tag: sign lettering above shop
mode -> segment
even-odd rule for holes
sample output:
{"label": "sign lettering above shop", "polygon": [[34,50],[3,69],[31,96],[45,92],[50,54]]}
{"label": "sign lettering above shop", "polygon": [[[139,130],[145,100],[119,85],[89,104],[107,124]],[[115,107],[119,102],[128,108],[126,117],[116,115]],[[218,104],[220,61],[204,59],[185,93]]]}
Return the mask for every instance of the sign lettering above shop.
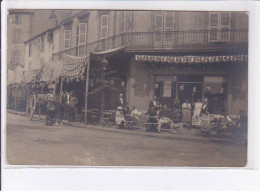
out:
{"label": "sign lettering above shop", "polygon": [[135,55],[135,60],[145,62],[154,62],[173,63],[206,63],[225,62],[229,62],[244,61],[248,61],[248,55],[233,55],[213,56],[162,56],[144,55]]}
{"label": "sign lettering above shop", "polygon": [[153,73],[164,73],[162,74],[171,73],[227,73],[228,71],[228,67],[225,65],[220,64],[218,65],[197,64],[181,64],[175,65],[167,64],[161,64],[155,63],[150,66],[152,74]]}

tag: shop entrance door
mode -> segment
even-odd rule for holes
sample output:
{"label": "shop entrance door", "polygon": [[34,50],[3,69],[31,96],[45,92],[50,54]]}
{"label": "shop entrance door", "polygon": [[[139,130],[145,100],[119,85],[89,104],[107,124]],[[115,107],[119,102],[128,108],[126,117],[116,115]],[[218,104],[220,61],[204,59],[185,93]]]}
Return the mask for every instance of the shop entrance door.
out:
{"label": "shop entrance door", "polygon": [[203,76],[202,76],[183,75],[177,77],[177,92],[178,100],[182,103],[184,103],[186,99],[191,103],[192,102],[196,101],[197,99],[202,100],[203,88]]}
{"label": "shop entrance door", "polygon": [[179,82],[181,83],[177,83],[178,93],[178,100],[179,100],[181,104],[185,102],[186,98],[190,103],[196,101],[198,98],[201,102],[202,98],[202,83],[192,83],[194,82],[186,83],[188,82],[184,83]]}

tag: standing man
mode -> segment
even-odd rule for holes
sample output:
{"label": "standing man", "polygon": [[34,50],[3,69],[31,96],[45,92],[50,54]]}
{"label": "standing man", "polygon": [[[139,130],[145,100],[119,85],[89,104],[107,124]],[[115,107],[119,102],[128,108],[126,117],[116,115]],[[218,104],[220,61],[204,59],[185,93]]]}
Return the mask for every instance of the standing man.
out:
{"label": "standing man", "polygon": [[78,100],[74,93],[71,94],[70,103],[70,121],[77,121],[78,110],[77,109]]}
{"label": "standing man", "polygon": [[54,90],[53,88],[49,88],[49,92],[45,97],[45,102],[47,103],[46,106],[47,110],[46,123],[44,123],[48,126],[50,126],[55,123],[54,120],[56,108],[55,98],[53,92],[54,94]]}
{"label": "standing man", "polygon": [[161,106],[160,107],[160,103],[157,99],[157,95],[156,97],[154,94],[153,99],[149,104],[149,108],[154,107],[157,113],[158,114],[159,114],[159,110]]}
{"label": "standing man", "polygon": [[121,92],[119,95],[118,104],[117,102],[117,107],[121,106],[123,109],[125,105],[124,102],[123,95]]}

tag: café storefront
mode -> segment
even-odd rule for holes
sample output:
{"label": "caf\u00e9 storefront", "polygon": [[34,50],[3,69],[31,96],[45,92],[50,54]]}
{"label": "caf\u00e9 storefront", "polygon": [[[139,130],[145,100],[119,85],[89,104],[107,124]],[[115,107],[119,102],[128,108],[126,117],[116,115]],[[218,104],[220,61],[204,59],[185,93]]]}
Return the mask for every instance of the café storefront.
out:
{"label": "caf\u00e9 storefront", "polygon": [[[238,110],[233,108],[234,92],[235,94],[234,88],[237,86],[244,91],[247,89],[247,55],[236,55],[214,56],[164,56],[142,55],[135,55],[134,59],[131,60],[131,73],[128,90],[131,94],[127,96],[131,106],[135,106],[140,110],[148,110],[148,103],[155,94],[160,100],[162,104],[167,104],[169,107],[175,100],[179,100],[182,104],[186,99],[190,102],[197,100],[202,101],[206,96],[209,100],[210,107],[209,105],[210,112],[218,114],[226,110],[230,114],[236,114]],[[240,102],[235,102],[234,107],[237,104],[245,104],[239,108],[247,107],[247,95],[240,99]],[[240,79],[240,84],[236,83],[237,78]],[[240,76],[241,72],[245,76]]]}

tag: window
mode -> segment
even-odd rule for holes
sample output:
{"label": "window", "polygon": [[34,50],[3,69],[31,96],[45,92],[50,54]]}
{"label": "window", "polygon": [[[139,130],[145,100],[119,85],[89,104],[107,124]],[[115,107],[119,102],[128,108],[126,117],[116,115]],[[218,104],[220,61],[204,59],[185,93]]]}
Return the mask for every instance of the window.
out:
{"label": "window", "polygon": [[173,39],[173,34],[174,33],[170,32],[174,30],[174,12],[168,11],[156,11],[155,14],[155,30],[156,34],[155,37],[155,41],[172,41]]}
{"label": "window", "polygon": [[76,52],[77,52],[76,54],[80,56],[84,56],[86,54],[86,50],[87,36],[87,23],[79,23],[79,25],[77,31],[77,39],[76,39],[78,47]]}
{"label": "window", "polygon": [[13,34],[12,38],[13,42],[21,42],[22,40],[22,30],[20,29],[15,29],[13,30]]}
{"label": "window", "polygon": [[37,40],[37,50],[40,51],[41,51],[41,38],[40,36]]}
{"label": "window", "polygon": [[69,49],[71,46],[71,41],[70,43],[71,39],[71,30],[65,30],[64,33],[64,47],[65,49]]}
{"label": "window", "polygon": [[228,12],[213,12],[209,13],[209,29],[210,31],[209,36],[209,40],[214,42],[215,41],[229,41],[230,35],[229,31],[230,27],[230,13]]}
{"label": "window", "polygon": [[87,28],[87,24],[85,23],[80,23],[79,26],[79,45],[86,44],[86,38]]}
{"label": "window", "polygon": [[22,16],[20,15],[14,15],[13,18],[13,23],[21,23]]}
{"label": "window", "polygon": [[[101,21],[100,19],[101,25],[100,34],[100,38],[103,39],[107,37],[108,37],[108,15],[101,15]],[[107,48],[107,40],[105,40],[101,42],[101,50],[106,50]]]}
{"label": "window", "polygon": [[13,51],[12,56],[12,62],[15,64],[19,64],[20,52],[20,51],[15,50],[17,51]]}
{"label": "window", "polygon": [[109,37],[108,36],[108,15],[101,15],[101,33],[100,37],[103,38]]}
{"label": "window", "polygon": [[131,12],[129,11],[121,11],[120,14],[120,32],[123,32],[121,33],[129,31],[131,28]]}
{"label": "window", "polygon": [[32,44],[33,43],[29,42],[29,57],[33,54],[30,52],[32,52],[31,48],[32,50]]}
{"label": "window", "polygon": [[41,39],[41,51],[44,51],[45,47],[44,40],[44,36],[42,36]]}

